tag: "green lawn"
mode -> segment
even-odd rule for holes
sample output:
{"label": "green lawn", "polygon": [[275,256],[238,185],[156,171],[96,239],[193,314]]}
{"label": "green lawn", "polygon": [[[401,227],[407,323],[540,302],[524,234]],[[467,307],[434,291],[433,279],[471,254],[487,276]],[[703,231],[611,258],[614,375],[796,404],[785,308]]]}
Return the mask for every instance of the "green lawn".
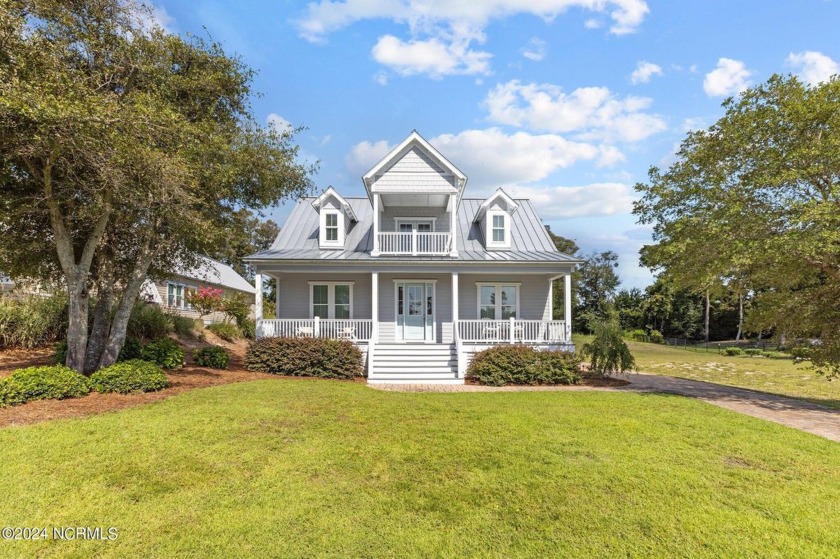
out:
{"label": "green lawn", "polygon": [[[635,359],[639,372],[667,375],[751,389],[799,398],[840,409],[840,381],[830,381],[817,373],[807,363],[795,364],[793,360],[743,356],[733,357],[720,354],[715,350],[707,352],[655,344],[628,341],[628,345]],[[574,339],[579,348],[591,337],[575,334]]]}
{"label": "green lawn", "polygon": [[663,557],[828,557],[840,550],[840,445],[821,438],[681,397],[599,392],[445,393],[397,393],[376,391],[356,382],[267,380],[192,391],[161,402],[110,414],[0,430],[0,508],[3,526],[116,526],[120,536],[113,542],[0,542],[1,557],[311,557],[315,556],[372,557],[658,556]]}

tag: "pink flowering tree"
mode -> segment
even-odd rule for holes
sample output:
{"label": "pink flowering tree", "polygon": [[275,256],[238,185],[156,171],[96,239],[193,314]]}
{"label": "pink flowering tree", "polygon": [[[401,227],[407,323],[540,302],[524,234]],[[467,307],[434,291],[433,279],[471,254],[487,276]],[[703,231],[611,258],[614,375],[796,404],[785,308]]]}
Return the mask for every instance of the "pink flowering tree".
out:
{"label": "pink flowering tree", "polygon": [[199,314],[199,319],[211,314],[222,309],[223,305],[222,295],[224,290],[207,286],[201,287],[196,291],[191,292],[186,295],[186,300]]}

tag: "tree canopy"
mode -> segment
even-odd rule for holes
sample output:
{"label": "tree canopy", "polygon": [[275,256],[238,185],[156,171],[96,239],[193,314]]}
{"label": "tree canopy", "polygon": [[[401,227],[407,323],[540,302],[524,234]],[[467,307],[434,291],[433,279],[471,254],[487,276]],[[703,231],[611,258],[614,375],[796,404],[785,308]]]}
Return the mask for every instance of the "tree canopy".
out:
{"label": "tree canopy", "polygon": [[681,145],[676,161],[667,171],[651,168],[648,182],[635,185],[642,197],[633,210],[641,222],[654,224],[654,244],[642,250],[642,260],[679,286],[711,290],[725,288],[754,294],[754,306],[746,319],[752,330],[774,329],[783,336],[820,337],[816,363],[840,373],[840,166],[840,81],[836,78],[811,87],[792,76],[777,76],[724,102],[725,115],[708,129],[690,133]]}
{"label": "tree canopy", "polygon": [[[220,45],[195,37],[182,38],[150,25],[146,6],[123,0],[0,0],[0,195],[0,268],[14,275],[63,278],[70,306],[67,364],[80,371],[113,363],[123,342],[129,313],[147,274],[163,273],[194,263],[196,255],[228,245],[230,224],[238,220],[243,209],[261,209],[310,190],[312,168],[298,163],[292,132],[258,125],[250,110],[252,71],[240,58],[228,56]],[[92,293],[96,298],[93,325],[88,338],[88,303]]]}

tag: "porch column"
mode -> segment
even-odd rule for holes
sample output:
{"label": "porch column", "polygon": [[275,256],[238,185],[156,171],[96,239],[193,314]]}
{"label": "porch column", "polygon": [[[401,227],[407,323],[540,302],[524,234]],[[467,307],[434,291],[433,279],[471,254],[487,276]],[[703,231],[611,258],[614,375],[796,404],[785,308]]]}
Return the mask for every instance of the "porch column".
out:
{"label": "porch column", "polygon": [[457,223],[456,217],[457,213],[457,199],[455,194],[450,194],[449,199],[450,223],[450,234],[451,238],[450,257],[458,257],[457,246],[457,239],[456,235]]}
{"label": "porch column", "polygon": [[566,339],[567,344],[571,342],[571,332],[572,310],[572,294],[571,273],[564,276],[564,315]]}
{"label": "porch column", "polygon": [[372,325],[371,338],[371,342],[374,342],[378,341],[378,322],[379,324],[378,315],[379,302],[378,293],[378,272],[372,272],[371,277],[372,281],[371,286],[371,299],[372,303],[371,312]]}
{"label": "porch column", "polygon": [[280,292],[279,288],[280,278],[279,274],[275,276],[274,275],[275,283],[275,319],[280,319]]}
{"label": "porch column", "polygon": [[261,273],[255,273],[255,304],[254,313],[256,337],[261,337],[262,329],[261,322],[263,317],[262,313],[263,295],[263,277]]}
{"label": "porch column", "polygon": [[459,297],[458,299],[459,291],[458,272],[454,271],[452,273],[452,294],[451,296],[452,314],[453,342],[456,341],[459,316]]}
{"label": "porch column", "polygon": [[379,218],[380,196],[379,194],[373,194],[373,246],[371,256],[380,256],[380,247],[378,234],[379,232]]}

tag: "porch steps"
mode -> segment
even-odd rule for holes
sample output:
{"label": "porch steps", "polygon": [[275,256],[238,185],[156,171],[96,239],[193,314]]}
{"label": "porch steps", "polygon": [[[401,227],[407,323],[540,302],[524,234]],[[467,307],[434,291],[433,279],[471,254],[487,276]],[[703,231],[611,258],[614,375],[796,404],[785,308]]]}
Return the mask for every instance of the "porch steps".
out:
{"label": "porch steps", "polygon": [[395,384],[463,384],[464,380],[457,377],[457,352],[454,344],[375,344],[373,366],[368,379],[368,383]]}

